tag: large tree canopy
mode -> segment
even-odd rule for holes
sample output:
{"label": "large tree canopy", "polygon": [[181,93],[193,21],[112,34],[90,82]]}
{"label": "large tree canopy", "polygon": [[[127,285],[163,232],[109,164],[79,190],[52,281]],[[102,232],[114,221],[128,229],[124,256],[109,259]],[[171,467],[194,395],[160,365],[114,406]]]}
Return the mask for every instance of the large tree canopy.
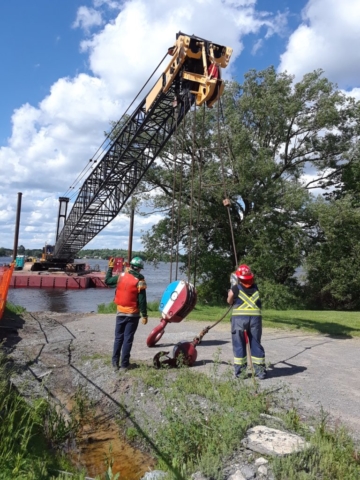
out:
{"label": "large tree canopy", "polygon": [[[239,262],[249,263],[256,273],[257,280],[263,287],[267,306],[284,307],[293,301],[293,294],[296,290],[295,272],[310,252],[315,252],[324,237],[324,228],[320,226],[319,208],[314,208],[314,192],[342,190],[346,182],[354,187],[353,175],[358,175],[357,139],[359,124],[359,108],[355,101],[341,92],[318,71],[308,74],[297,84],[288,73],[278,73],[271,67],[263,71],[251,71],[246,74],[242,86],[236,82],[228,83],[222,99],[222,105],[211,110],[201,109],[189,113],[181,127],[174,134],[161,157],[149,171],[140,192],[154,211],[161,213],[162,219],[143,237],[147,256],[156,260],[161,255],[172,252],[174,261],[179,250],[188,254],[189,261],[187,265],[189,278],[196,282],[201,279],[200,293],[209,301],[224,294],[229,286],[229,274]],[[226,197],[231,201],[229,208],[222,205]]]}

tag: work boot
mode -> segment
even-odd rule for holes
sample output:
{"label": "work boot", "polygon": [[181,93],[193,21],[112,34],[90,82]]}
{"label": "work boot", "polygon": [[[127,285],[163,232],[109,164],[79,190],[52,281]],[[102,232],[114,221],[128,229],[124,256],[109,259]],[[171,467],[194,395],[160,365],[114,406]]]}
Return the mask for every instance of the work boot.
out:
{"label": "work boot", "polygon": [[126,373],[130,370],[136,369],[138,366],[137,364],[133,363],[134,364],[130,364],[126,366],[121,366],[120,368],[121,372]]}
{"label": "work boot", "polygon": [[120,367],[117,364],[113,363],[112,366],[114,372],[118,372]]}
{"label": "work boot", "polygon": [[266,369],[264,368],[259,368],[255,370],[255,376],[260,380],[262,380],[266,378],[267,374]]}
{"label": "work boot", "polygon": [[246,378],[247,376],[247,365],[244,365],[239,368],[238,365],[235,369],[235,378]]}

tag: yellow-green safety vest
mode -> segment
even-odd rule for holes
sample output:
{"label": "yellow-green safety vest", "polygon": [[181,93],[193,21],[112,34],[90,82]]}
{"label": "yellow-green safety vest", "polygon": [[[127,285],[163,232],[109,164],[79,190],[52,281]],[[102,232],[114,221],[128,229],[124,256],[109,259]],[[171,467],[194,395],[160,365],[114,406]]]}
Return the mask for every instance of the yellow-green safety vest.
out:
{"label": "yellow-green safety vest", "polygon": [[256,301],[259,300],[260,296],[259,292],[255,291],[253,294],[249,296],[239,289],[238,297],[244,302],[239,306],[233,309],[232,314],[234,316],[261,316],[261,309],[256,305]]}

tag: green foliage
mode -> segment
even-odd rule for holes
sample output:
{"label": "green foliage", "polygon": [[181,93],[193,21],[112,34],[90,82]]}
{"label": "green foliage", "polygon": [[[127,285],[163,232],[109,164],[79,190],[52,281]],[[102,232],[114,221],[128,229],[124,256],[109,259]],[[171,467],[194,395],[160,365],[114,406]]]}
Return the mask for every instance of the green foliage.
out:
{"label": "green foliage", "polygon": [[0,257],[7,257],[12,256],[13,252],[13,250],[11,249],[6,248],[2,247],[0,247]]}
{"label": "green foliage", "polygon": [[[113,302],[108,303],[110,304],[105,304],[103,303],[98,305],[97,310],[98,313],[105,314],[116,313],[117,311],[117,307],[115,303]],[[152,302],[147,302],[148,313],[151,312],[158,312],[159,306],[159,301],[150,301]]]}
{"label": "green foliage", "polygon": [[307,277],[307,293],[310,305],[314,307],[344,310],[360,310],[360,299],[359,295],[360,283],[360,207],[352,207],[352,197],[349,195],[335,201],[326,202],[320,199],[314,204],[314,210],[318,217],[318,227],[319,231],[318,240],[307,257],[305,265]]}
{"label": "green foliage", "polygon": [[[77,258],[81,259],[86,258],[91,258],[108,259],[111,257],[121,257],[127,259],[128,255],[128,251],[123,249],[84,249],[77,253]],[[145,259],[144,253],[140,252],[132,252],[132,256],[140,256]]]}
{"label": "green foliage", "polygon": [[98,305],[97,310],[98,313],[105,314],[116,313],[117,311],[117,307],[116,305],[113,301],[108,304],[103,303]]}
{"label": "green foliage", "polygon": [[6,304],[6,311],[10,312],[14,314],[20,314],[26,311],[26,310],[24,307],[12,304],[11,302],[7,301]]}
{"label": "green foliage", "polygon": [[315,434],[311,436],[309,440],[310,444],[308,448],[301,452],[284,457],[276,457],[273,462],[273,466],[275,477],[280,480],[311,480],[316,478],[329,479],[344,479],[355,480],[360,478],[360,458],[359,454],[356,450],[353,441],[346,430],[342,427],[331,428],[327,423],[327,416],[322,412]]}
{"label": "green foliage", "polygon": [[151,302],[147,302],[147,306],[148,312],[159,312],[159,309],[160,301],[149,301]]}
{"label": "green foliage", "polygon": [[360,337],[360,317],[357,312],[335,311],[330,311],[288,310],[284,311],[274,310],[263,310],[263,327],[291,329],[295,329],[328,335],[334,335],[351,337],[355,336]]}
{"label": "green foliage", "polygon": [[[146,255],[156,262],[163,254],[169,254],[174,260],[180,252],[188,257],[193,281],[199,286],[199,300],[211,303],[224,299],[229,284],[228,277],[236,265],[229,219],[233,230],[237,262],[250,264],[259,283],[264,285],[265,303],[276,308],[287,308],[301,306],[301,295],[293,278],[296,269],[311,255],[311,259],[319,253],[317,246],[323,235],[318,224],[318,217],[311,192],[313,188],[340,188],[358,192],[357,141],[360,107],[355,101],[342,93],[318,71],[307,74],[300,82],[295,83],[293,77],[285,73],[277,73],[272,66],[265,70],[248,72],[242,85],[235,82],[228,83],[222,98],[223,118],[218,129],[217,109],[198,111],[187,116],[186,121],[171,138],[162,154],[163,164],[158,163],[150,168],[146,176],[146,182],[139,191],[139,196],[164,217],[143,237]],[[314,172],[315,180],[304,180],[305,169]],[[231,199],[229,209],[223,206],[224,197]],[[159,193],[151,196],[147,193],[155,188]],[[175,170],[173,159],[175,154],[178,160]],[[354,209],[354,195],[349,213]],[[312,284],[318,291],[323,286]],[[267,295],[272,288],[274,296]]]}
{"label": "green foliage", "polygon": [[[175,376],[165,379],[165,383],[170,381],[171,389],[166,383],[162,390],[163,396],[161,400],[163,422],[155,426],[150,423],[149,428],[156,433],[153,436],[158,449],[167,458],[171,458],[172,466],[181,473],[182,478],[186,478],[192,473],[200,469],[205,476],[213,478],[222,478],[221,467],[224,459],[236,450],[247,429],[259,420],[259,414],[267,410],[267,399],[271,398],[269,392],[256,392],[253,385],[233,378],[231,369],[219,380],[216,370],[217,366],[215,361],[214,370],[210,376],[199,374],[186,367],[178,369]],[[169,470],[168,465],[159,457],[159,467]],[[162,374],[168,377],[166,369]]]}
{"label": "green foliage", "polygon": [[[11,372],[6,356],[0,350],[0,435],[1,439],[0,446],[0,480],[6,480],[13,478],[24,480],[48,480],[50,476],[53,480],[62,478],[57,476],[51,476],[51,471],[59,471],[64,463],[49,449],[43,427],[43,414],[46,409],[47,402],[43,400],[38,400],[31,405],[24,400],[10,383],[9,379]],[[82,474],[73,474],[74,480],[82,480],[86,477]]]}
{"label": "green foliage", "polygon": [[302,291],[295,281],[291,282],[288,279],[288,285],[284,285],[276,283],[273,281],[265,280],[258,283],[261,294],[262,305],[264,309],[274,309],[278,310],[297,309],[303,308],[305,303],[302,299]]}
{"label": "green foliage", "polygon": [[138,439],[139,435],[138,431],[136,428],[132,427],[128,427],[126,431],[126,436],[129,441],[132,442]]}

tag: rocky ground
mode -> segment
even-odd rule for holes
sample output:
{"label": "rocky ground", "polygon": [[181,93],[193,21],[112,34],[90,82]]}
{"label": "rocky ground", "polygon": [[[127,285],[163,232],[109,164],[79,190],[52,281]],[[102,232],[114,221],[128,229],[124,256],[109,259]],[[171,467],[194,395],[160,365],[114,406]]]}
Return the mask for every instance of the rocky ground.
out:
{"label": "rocky ground", "polygon": [[[14,363],[17,374],[12,378],[24,395],[47,395],[67,409],[69,401],[78,386],[83,386],[102,413],[104,424],[111,421],[120,410],[124,417],[132,417],[140,430],[150,416],[154,421],[159,414],[159,401],[152,401],[159,393],[156,388],[143,387],[139,383],[135,389],[132,375],[112,372],[110,358],[113,339],[114,315],[84,314],[64,314],[49,312],[27,313],[17,317],[5,317],[0,324],[0,334],[4,344]],[[311,422],[323,406],[335,422],[339,420],[347,425],[356,439],[360,439],[360,378],[358,374],[360,363],[359,351],[360,341],[352,339],[335,339],[331,337],[279,330],[265,330],[263,338],[269,366],[269,376],[261,385],[281,392],[283,409],[295,404],[304,420]],[[132,361],[152,368],[152,358],[160,350],[172,350],[174,344],[182,340],[191,341],[207,324],[200,322],[184,321],[178,324],[169,324],[160,344],[150,350],[146,345],[146,338],[159,320],[154,318],[145,326],[139,325],[132,351]],[[243,444],[237,453],[224,466],[224,479],[238,480],[255,478],[268,479],[274,478],[264,456],[270,453],[264,446],[268,440],[265,432],[261,432],[263,442],[256,440],[263,447],[254,447],[250,442]],[[218,364],[218,374],[222,375],[231,368],[232,356],[231,342],[228,324],[219,324],[208,333],[197,348],[198,358],[193,368],[200,372],[209,373],[216,356]],[[273,415],[263,419],[263,424],[273,429],[268,432],[274,447],[277,430],[283,431],[283,427],[274,410]],[[132,478],[139,478],[153,466],[150,458],[137,452],[141,466]],[[154,472],[146,475],[148,479],[162,475]],[[200,472],[194,472],[194,479],[201,480],[202,476]]]}

